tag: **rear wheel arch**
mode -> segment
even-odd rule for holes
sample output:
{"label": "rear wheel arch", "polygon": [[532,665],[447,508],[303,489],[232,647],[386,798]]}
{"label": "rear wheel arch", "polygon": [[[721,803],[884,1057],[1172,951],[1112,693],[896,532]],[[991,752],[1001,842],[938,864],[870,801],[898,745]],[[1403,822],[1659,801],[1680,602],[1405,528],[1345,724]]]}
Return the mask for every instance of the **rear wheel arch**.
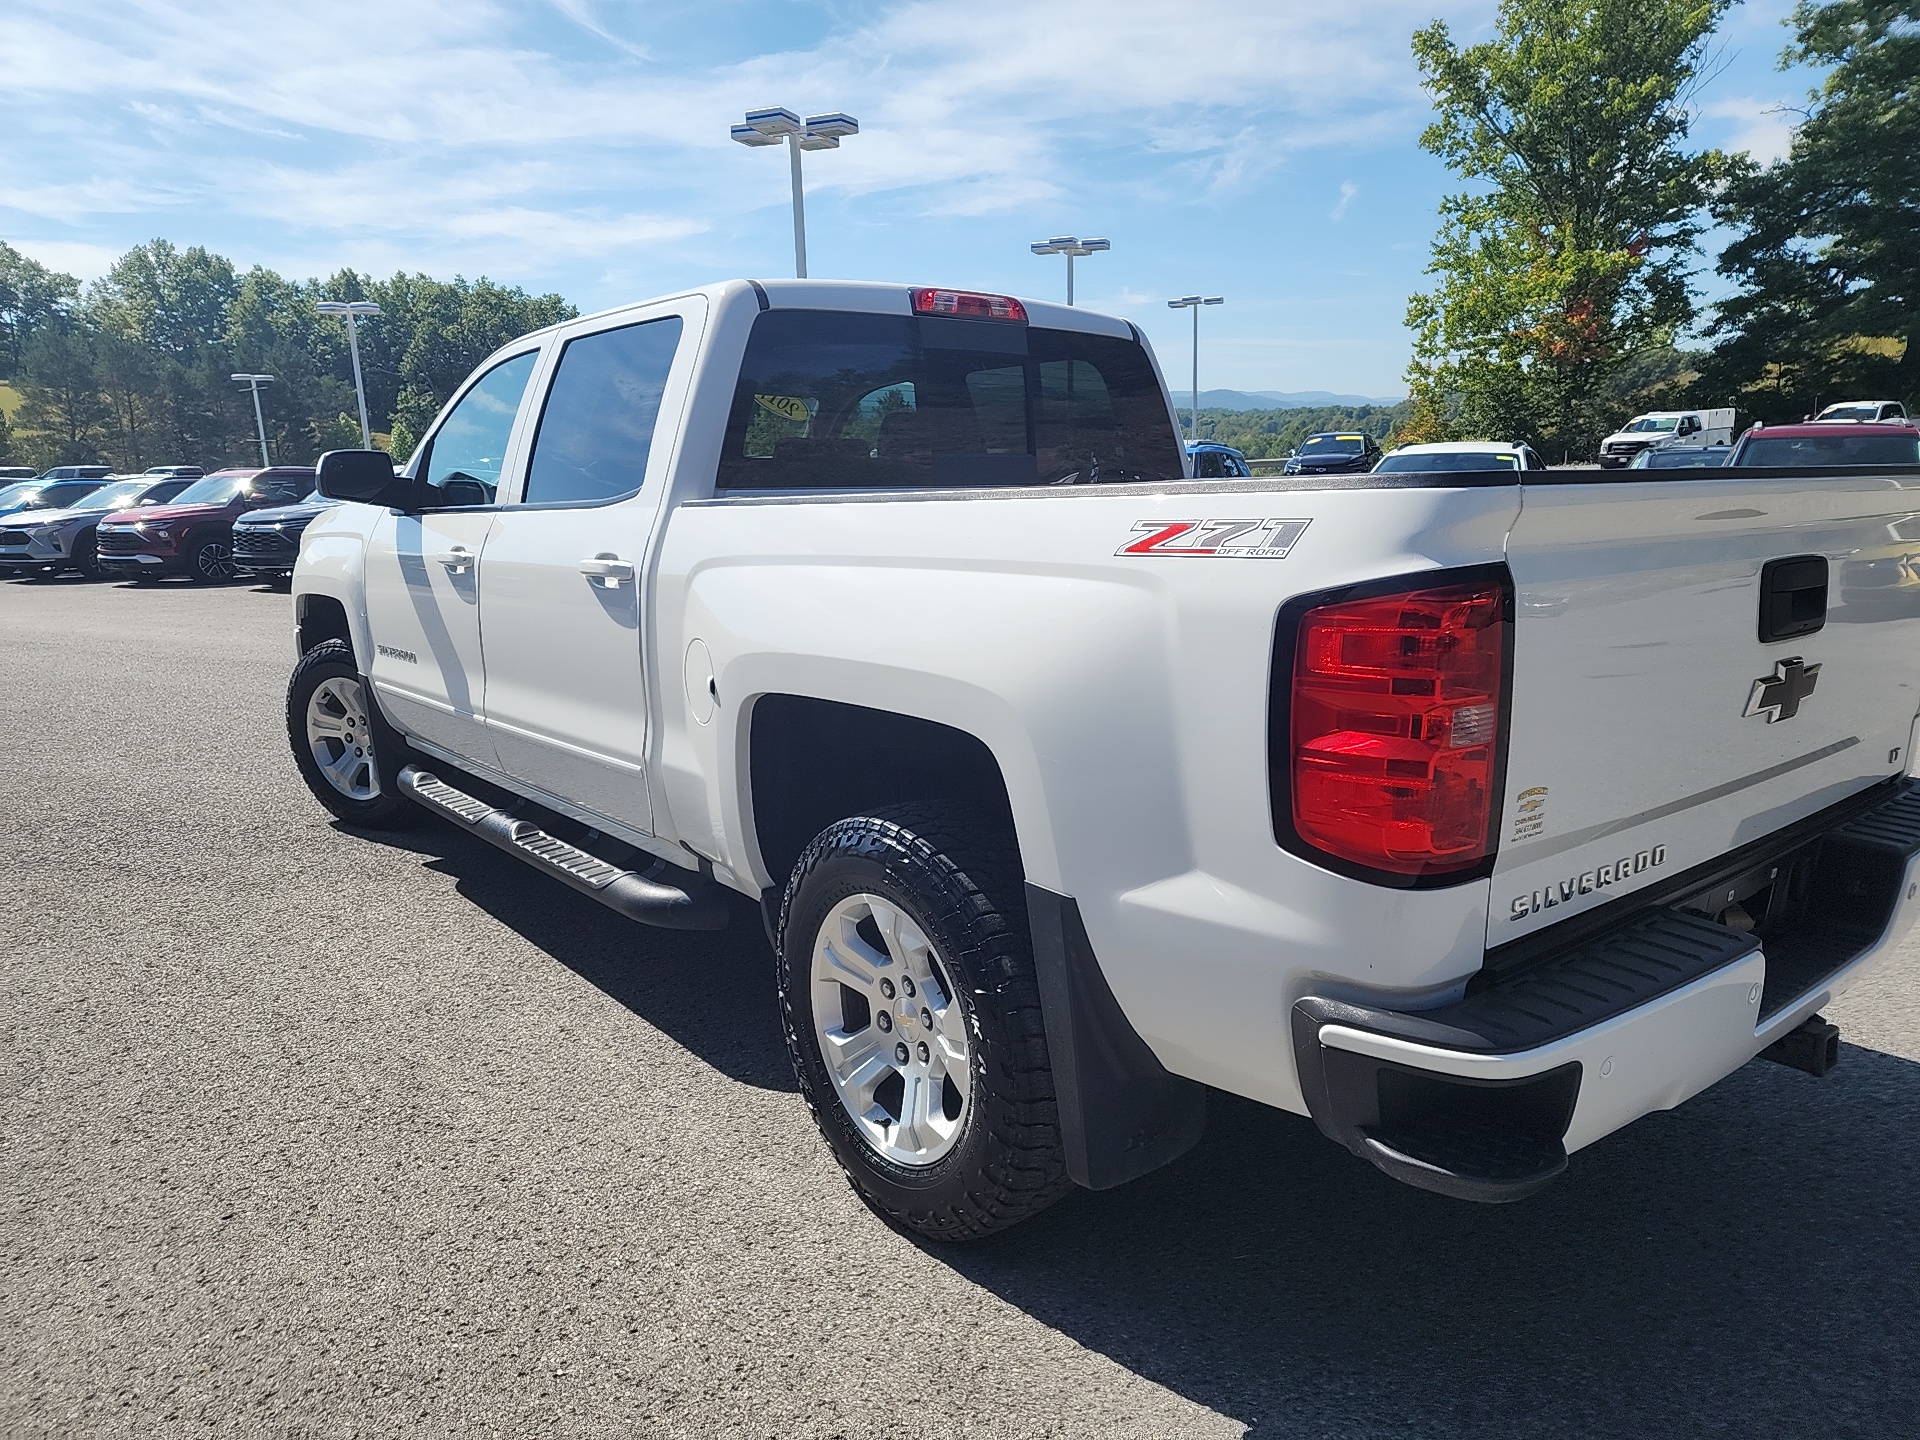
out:
{"label": "rear wheel arch", "polygon": [[965,730],[913,716],[809,696],[773,692],[758,696],[748,717],[746,818],[750,820],[763,867],[776,887],[783,887],[809,842],[836,821],[889,805],[936,800],[963,801],[1013,830],[1012,808],[1001,764],[986,743]]}

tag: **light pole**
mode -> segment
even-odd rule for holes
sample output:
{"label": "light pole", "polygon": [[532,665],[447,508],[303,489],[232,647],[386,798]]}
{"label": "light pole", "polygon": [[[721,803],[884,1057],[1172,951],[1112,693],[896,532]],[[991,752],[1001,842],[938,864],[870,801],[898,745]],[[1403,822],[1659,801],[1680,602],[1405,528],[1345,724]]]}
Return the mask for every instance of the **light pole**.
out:
{"label": "light pole", "polygon": [[352,363],[364,449],[372,449],[370,428],[357,341],[357,320],[378,316],[381,312],[378,304],[370,301],[321,301],[316,304],[317,312],[324,315],[340,315],[345,317],[348,330]]}
{"label": "light pole", "polygon": [[1178,309],[1185,308],[1191,309],[1193,317],[1192,382],[1190,411],[1191,415],[1192,443],[1198,443],[1198,361],[1199,313],[1202,306],[1218,305],[1223,303],[1223,297],[1203,297],[1196,294],[1166,302],[1170,308]]}
{"label": "light pole", "polygon": [[1110,240],[1103,238],[1081,238],[1070,236],[1054,236],[1045,241],[1031,243],[1030,248],[1033,254],[1042,256],[1061,254],[1066,256],[1067,270],[1066,304],[1074,306],[1074,258],[1111,250]]}
{"label": "light pole", "polygon": [[255,412],[262,467],[268,469],[271,465],[259,393],[259,385],[273,383],[275,377],[264,374],[237,373],[230,376],[231,381],[246,383],[250,391]]}
{"label": "light pole", "polygon": [[804,150],[825,150],[839,148],[839,139],[859,133],[859,123],[851,116],[837,112],[807,117],[804,121],[794,112],[778,107],[746,112],[745,123],[731,127],[731,138],[744,145],[758,147],[786,143],[789,151],[796,277],[807,278],[803,185],[800,152]]}

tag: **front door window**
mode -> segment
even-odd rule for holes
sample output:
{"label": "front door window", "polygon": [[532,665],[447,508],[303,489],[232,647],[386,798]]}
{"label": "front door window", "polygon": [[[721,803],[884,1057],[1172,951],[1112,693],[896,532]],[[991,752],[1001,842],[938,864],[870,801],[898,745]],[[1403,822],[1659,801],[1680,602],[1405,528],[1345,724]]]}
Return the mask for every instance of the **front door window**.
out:
{"label": "front door window", "polygon": [[425,508],[489,505],[495,499],[515,418],[535,364],[537,352],[530,351],[499,363],[466,392],[432,437],[418,474],[428,486]]}

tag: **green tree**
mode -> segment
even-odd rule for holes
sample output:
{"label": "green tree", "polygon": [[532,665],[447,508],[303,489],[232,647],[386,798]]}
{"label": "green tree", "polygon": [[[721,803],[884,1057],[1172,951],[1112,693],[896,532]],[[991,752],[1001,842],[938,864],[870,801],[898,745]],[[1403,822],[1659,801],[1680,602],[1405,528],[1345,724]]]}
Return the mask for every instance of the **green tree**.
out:
{"label": "green tree", "polygon": [[1831,67],[1784,159],[1766,167],[1745,166],[1720,197],[1715,217],[1740,232],[1720,257],[1717,268],[1741,289],[1718,307],[1712,333],[1721,340],[1703,371],[1700,389],[1716,396],[1735,395],[1764,420],[1790,419],[1848,395],[1920,400],[1920,0],[1843,0],[1815,5],[1802,2],[1789,21],[1796,35],[1781,61]]}
{"label": "green tree", "polygon": [[81,316],[103,336],[143,351],[152,372],[147,391],[151,417],[141,442],[147,453],[225,463],[246,459],[253,428],[251,413],[228,378],[236,367],[226,338],[228,309],[239,293],[239,281],[231,262],[200,247],[181,249],[161,238],[131,249],[82,297]]}
{"label": "green tree", "polygon": [[1323,407],[1246,411],[1203,408],[1199,415],[1199,438],[1231,445],[1252,459],[1283,457],[1293,452],[1307,435],[1321,431],[1359,432],[1368,434],[1385,443],[1391,443],[1409,417],[1411,406],[1406,401],[1396,406]]}
{"label": "green tree", "polygon": [[1444,200],[1429,270],[1438,283],[1408,303],[1415,355],[1407,373],[1414,413],[1409,429],[1430,438],[1447,435],[1529,440],[1545,454],[1587,454],[1617,418],[1617,382],[1623,365],[1647,347],[1665,347],[1693,315],[1688,269],[1708,198],[1730,166],[1720,153],[1688,150],[1689,101],[1712,31],[1731,0],[1501,0],[1494,39],[1463,49],[1440,20],[1414,35],[1413,51],[1438,113],[1420,143],[1476,188]]}
{"label": "green tree", "polygon": [[48,269],[4,242],[0,242],[0,379],[21,375],[26,350],[36,333],[66,311],[79,296],[79,283],[74,277]]}
{"label": "green tree", "polygon": [[99,462],[111,425],[111,413],[101,391],[96,370],[95,336],[78,321],[59,319],[40,328],[24,354],[23,401],[16,418],[19,446],[36,466]]}
{"label": "green tree", "polygon": [[377,428],[381,416],[389,416],[395,454],[404,454],[463,379],[489,354],[516,337],[578,315],[578,310],[557,294],[531,295],[518,287],[501,286],[487,279],[438,281],[422,274],[396,274],[391,281],[369,283],[347,271],[327,283],[342,292],[337,298],[371,298],[382,306],[382,314],[362,327],[361,343],[370,414]]}

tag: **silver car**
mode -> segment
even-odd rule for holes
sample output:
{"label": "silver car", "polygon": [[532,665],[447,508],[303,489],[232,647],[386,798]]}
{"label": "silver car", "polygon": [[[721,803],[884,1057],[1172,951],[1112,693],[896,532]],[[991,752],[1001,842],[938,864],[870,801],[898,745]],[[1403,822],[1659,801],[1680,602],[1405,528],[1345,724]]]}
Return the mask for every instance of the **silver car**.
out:
{"label": "silver car", "polygon": [[104,514],[168,501],[194,482],[190,477],[155,478],[144,475],[112,480],[61,509],[23,511],[0,518],[0,573],[57,573],[72,568],[92,579],[103,578],[95,559],[95,530]]}

